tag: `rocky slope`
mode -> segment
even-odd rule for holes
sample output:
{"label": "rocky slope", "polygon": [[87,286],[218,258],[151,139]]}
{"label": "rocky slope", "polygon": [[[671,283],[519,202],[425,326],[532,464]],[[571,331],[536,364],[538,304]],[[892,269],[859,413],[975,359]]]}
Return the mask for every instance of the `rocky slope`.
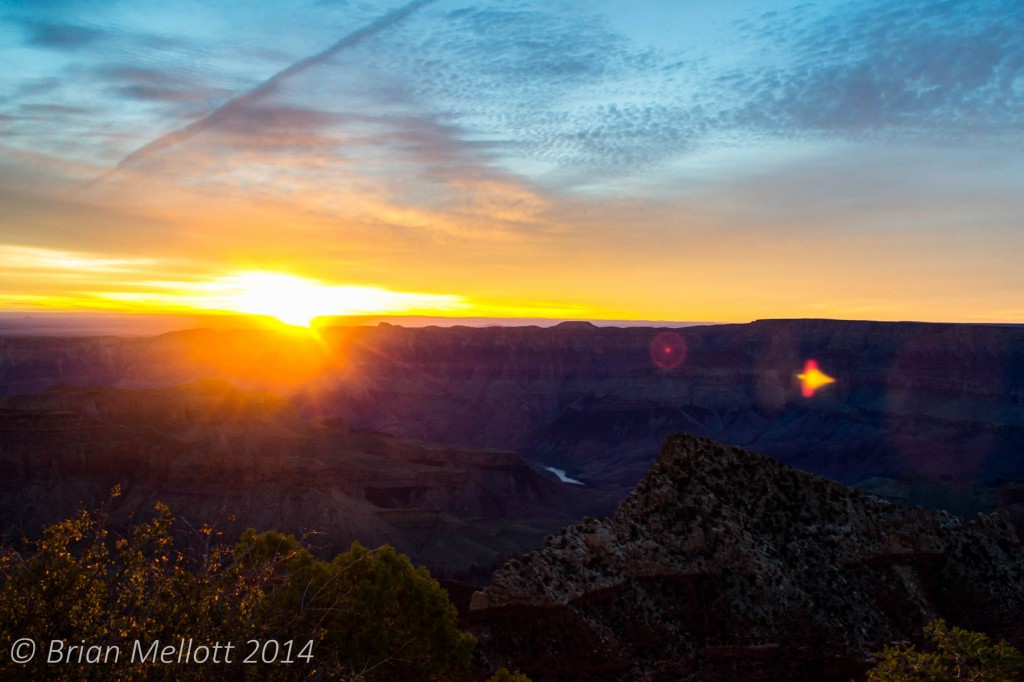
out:
{"label": "rocky slope", "polygon": [[545,548],[512,561],[494,574],[491,586],[473,596],[469,620],[479,639],[483,667],[517,666],[536,680],[847,680],[861,672],[870,653],[891,641],[917,638],[923,624],[937,617],[1022,644],[1024,634],[1024,550],[1011,525],[999,514],[966,521],[945,513],[891,504],[834,482],[789,468],[774,460],[698,437],[677,435],[668,439],[648,474],[609,519],[587,519],[545,539]]}
{"label": "rocky slope", "polygon": [[315,542],[326,554],[346,547],[355,538],[370,545],[389,542],[443,576],[471,577],[474,571],[491,570],[495,562],[537,545],[540,537],[575,516],[574,491],[537,474],[514,452],[445,446],[350,431],[337,423],[305,420],[287,401],[268,392],[241,391],[221,381],[208,380],[173,388],[141,390],[57,387],[35,395],[0,399],[0,531],[37,537],[41,526],[69,516],[81,506],[92,507],[102,502],[116,483],[124,490],[111,509],[114,524],[148,513],[158,499],[195,526],[211,522],[230,538],[246,527],[271,528],[293,533],[318,531]]}

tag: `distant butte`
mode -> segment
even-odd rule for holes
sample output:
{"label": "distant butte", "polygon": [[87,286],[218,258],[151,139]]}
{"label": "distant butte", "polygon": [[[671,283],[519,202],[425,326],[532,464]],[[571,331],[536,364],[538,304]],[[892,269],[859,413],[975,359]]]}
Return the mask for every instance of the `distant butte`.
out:
{"label": "distant butte", "polygon": [[597,329],[597,326],[588,321],[563,321],[552,327],[556,329]]}

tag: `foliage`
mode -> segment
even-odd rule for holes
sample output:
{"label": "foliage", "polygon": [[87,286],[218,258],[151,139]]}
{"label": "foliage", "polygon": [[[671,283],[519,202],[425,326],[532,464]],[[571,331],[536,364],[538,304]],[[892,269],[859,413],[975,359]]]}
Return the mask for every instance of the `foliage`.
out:
{"label": "foliage", "polygon": [[[181,533],[181,525],[164,505],[158,505],[152,518],[121,537],[105,528],[105,514],[84,512],[45,529],[42,538],[22,553],[9,546],[0,548],[0,679],[118,680],[253,679],[407,680],[411,682],[460,679],[467,669],[475,638],[457,629],[456,611],[437,582],[387,545],[371,551],[357,543],[330,562],[316,559],[296,538],[272,531],[259,534],[249,529],[234,548],[222,543],[209,526]],[[233,654],[200,664],[162,663],[138,659],[136,646],[146,653],[153,642],[177,647],[183,639],[197,645],[234,644]],[[22,666],[10,661],[10,646],[21,637],[35,640],[39,650],[31,662]],[[96,646],[91,652],[119,650],[116,662],[88,664],[89,652],[70,650],[71,645]],[[71,662],[47,663],[50,642],[62,642],[61,655]],[[272,645],[259,650],[250,665],[242,662],[253,649],[272,640]]]}
{"label": "foliage", "polygon": [[906,644],[886,647],[879,656],[879,662],[868,674],[868,682],[903,682],[918,681],[941,682],[953,680],[970,680],[976,682],[1011,682],[1024,679],[1024,658],[1018,650],[1002,641],[994,645],[987,635],[954,627],[950,629],[941,618],[925,626],[925,632],[930,642],[930,651],[919,651],[913,646]]}
{"label": "foliage", "polygon": [[245,532],[235,551],[241,565],[272,565],[277,567],[276,575],[285,579],[262,605],[264,618],[280,627],[314,633],[323,646],[342,666],[369,680],[437,681],[454,679],[467,669],[476,638],[457,629],[457,615],[445,592],[424,568],[414,568],[407,558],[386,545],[372,551],[357,543],[330,562],[318,561],[293,537],[271,532],[258,535],[252,530]]}
{"label": "foliage", "polygon": [[485,681],[488,682],[531,682],[530,678],[518,671],[511,672],[505,668],[501,668],[497,672]]}

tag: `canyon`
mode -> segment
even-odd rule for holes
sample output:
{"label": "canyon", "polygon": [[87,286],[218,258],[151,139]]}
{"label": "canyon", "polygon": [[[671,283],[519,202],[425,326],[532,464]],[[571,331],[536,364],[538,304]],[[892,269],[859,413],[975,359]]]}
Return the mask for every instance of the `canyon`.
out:
{"label": "canyon", "polygon": [[[429,442],[516,451],[540,474],[558,481],[549,466],[582,483],[596,509],[606,514],[642,477],[666,435],[684,431],[770,455],[786,463],[891,499],[969,515],[1001,506],[1021,517],[1024,497],[1024,328],[1011,326],[807,320],[764,320],[748,324],[660,328],[597,327],[587,323],[565,323],[552,327],[332,327],[313,335],[275,333],[267,330],[193,330],[146,338],[0,337],[0,395],[32,394],[59,384],[129,388],[167,387],[217,377],[239,388],[270,391],[287,398],[305,419],[332,419],[349,429]],[[837,381],[804,398],[797,376],[810,358]],[[658,355],[668,348],[677,354],[669,359]]]}

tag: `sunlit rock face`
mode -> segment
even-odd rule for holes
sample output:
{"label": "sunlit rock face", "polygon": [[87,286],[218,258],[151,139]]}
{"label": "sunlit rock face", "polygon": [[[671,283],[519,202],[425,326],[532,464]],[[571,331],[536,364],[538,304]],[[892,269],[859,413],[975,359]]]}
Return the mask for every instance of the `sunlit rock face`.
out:
{"label": "sunlit rock face", "polygon": [[480,641],[484,666],[516,665],[537,680],[730,680],[741,679],[848,680],[864,669],[868,655],[890,641],[915,639],[924,624],[938,617],[1020,643],[1024,640],[1024,549],[1006,517],[998,514],[967,521],[942,512],[891,504],[842,485],[785,466],[772,459],[694,436],[670,436],[648,474],[608,519],[585,519],[544,540],[545,548],[508,563],[493,575],[491,585],[473,596],[470,620]]}

